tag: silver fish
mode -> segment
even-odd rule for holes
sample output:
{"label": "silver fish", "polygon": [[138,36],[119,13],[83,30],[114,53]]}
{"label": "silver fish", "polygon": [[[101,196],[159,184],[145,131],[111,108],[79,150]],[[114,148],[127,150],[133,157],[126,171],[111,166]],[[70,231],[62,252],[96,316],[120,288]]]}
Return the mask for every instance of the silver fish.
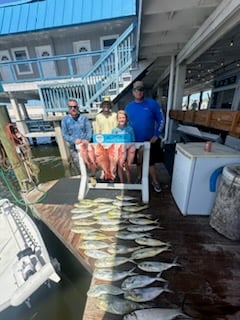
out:
{"label": "silver fish", "polygon": [[147,238],[143,237],[144,238],[139,238],[135,240],[136,243],[140,245],[153,246],[169,246],[171,245],[167,242],[164,242],[160,240],[151,238]]}
{"label": "silver fish", "polygon": [[154,299],[162,293],[165,292],[173,292],[165,287],[148,287],[146,288],[138,288],[129,290],[124,293],[124,298],[135,302],[145,302],[150,301]]}
{"label": "silver fish", "polygon": [[95,267],[100,268],[109,268],[118,266],[124,264],[128,262],[135,263],[133,260],[125,257],[117,257],[111,256],[113,257],[100,259],[95,263]]}
{"label": "silver fish", "polygon": [[79,203],[75,203],[77,204],[74,204],[74,207],[82,209],[89,209],[95,207],[95,204],[93,203],[87,203],[83,204]]}
{"label": "silver fish", "polygon": [[143,246],[132,247],[116,244],[111,244],[107,250],[109,253],[114,254],[126,254],[137,250],[143,248]]}
{"label": "silver fish", "polygon": [[111,208],[107,207],[109,208],[105,207],[107,208],[96,208],[92,211],[94,215],[95,214],[99,214],[108,212],[113,209],[110,207]]}
{"label": "silver fish", "polygon": [[137,259],[141,259],[155,256],[165,251],[169,250],[169,247],[167,246],[163,246],[165,247],[153,247],[140,249],[132,253],[131,257],[130,258],[134,260]]}
{"label": "silver fish", "polygon": [[114,225],[102,225],[100,228],[101,231],[108,232],[114,232],[122,230],[126,228],[126,226],[121,224],[118,224]]}
{"label": "silver fish", "polygon": [[144,205],[142,206],[136,206],[132,207],[128,206],[123,207],[123,211],[132,212],[138,212],[146,209],[150,207],[148,205]]}
{"label": "silver fish", "polygon": [[88,249],[84,251],[84,254],[89,257],[94,259],[98,259],[110,257],[112,256],[108,253],[100,250],[95,249],[91,250],[93,249]]}
{"label": "silver fish", "polygon": [[135,213],[123,211],[121,215],[121,217],[125,219],[138,218],[147,218],[151,219],[153,217],[149,214],[148,216],[146,213]]}
{"label": "silver fish", "polygon": [[97,278],[96,279],[108,281],[117,281],[123,279],[128,276],[135,275],[137,274],[133,272],[136,269],[134,268],[128,271],[120,271],[109,269],[95,269],[93,273],[93,277]]}
{"label": "silver fish", "polygon": [[94,232],[92,233],[88,233],[81,236],[81,239],[84,240],[103,240],[107,239],[111,241],[115,240],[114,239],[114,238],[98,232]]}
{"label": "silver fish", "polygon": [[113,205],[118,207],[122,207],[120,208],[125,207],[134,206],[138,206],[138,203],[137,202],[133,202],[123,201],[115,200],[114,202],[113,200]]}
{"label": "silver fish", "polygon": [[103,241],[93,240],[86,240],[81,243],[80,242],[79,248],[82,249],[103,249],[108,247],[109,245],[109,244]]}
{"label": "silver fish", "polygon": [[74,213],[80,213],[78,214],[83,213],[87,213],[91,212],[90,209],[87,208],[85,209],[74,207],[76,208],[71,209],[71,211],[69,212]]}
{"label": "silver fish", "polygon": [[141,225],[157,224],[159,219],[153,220],[148,219],[144,218],[130,218],[129,220],[132,224]]}
{"label": "silver fish", "polygon": [[[134,240],[138,238],[140,238],[144,235],[143,234],[142,232],[131,232],[125,231],[121,231],[116,234],[116,236],[117,238],[125,240]],[[149,234],[145,234],[145,236],[150,236]]]}
{"label": "silver fish", "polygon": [[155,225],[131,225],[133,226],[128,226],[127,229],[128,231],[133,232],[143,232],[150,231],[156,229],[162,229],[162,227]]}
{"label": "silver fish", "polygon": [[109,284],[98,284],[100,285],[95,285],[90,288],[87,293],[87,296],[93,297],[97,297],[102,295],[104,294],[119,295],[123,293],[124,291],[121,289],[113,285]]}
{"label": "silver fish", "polygon": [[90,227],[84,226],[73,226],[71,229],[72,232],[80,234],[84,234],[93,232],[98,231],[98,229]]}
{"label": "silver fish", "polygon": [[98,308],[105,311],[113,314],[122,315],[133,311],[137,309],[149,308],[149,304],[141,304],[126,300],[113,295],[107,295],[102,295],[96,299],[96,304]]}
{"label": "silver fish", "polygon": [[180,264],[176,263],[176,259],[173,259],[175,260],[171,263],[162,262],[152,261],[148,261],[142,262],[138,264],[138,268],[144,271],[149,272],[156,272],[160,273],[173,267],[181,266]]}
{"label": "silver fish", "polygon": [[166,282],[167,281],[159,276],[155,277],[152,277],[144,275],[135,275],[137,276],[132,276],[127,278],[122,282],[121,287],[124,290],[129,290],[131,289],[144,287],[156,281]]}
{"label": "silver fish", "polygon": [[122,320],[172,320],[176,318],[178,316],[182,316],[185,318],[191,319],[187,315],[182,312],[180,308],[150,308],[152,309],[136,310],[134,311],[130,314],[124,316]]}
{"label": "silver fish", "polygon": [[90,212],[86,212],[84,213],[74,213],[71,218],[73,220],[88,218],[88,217],[92,217],[94,215]]}

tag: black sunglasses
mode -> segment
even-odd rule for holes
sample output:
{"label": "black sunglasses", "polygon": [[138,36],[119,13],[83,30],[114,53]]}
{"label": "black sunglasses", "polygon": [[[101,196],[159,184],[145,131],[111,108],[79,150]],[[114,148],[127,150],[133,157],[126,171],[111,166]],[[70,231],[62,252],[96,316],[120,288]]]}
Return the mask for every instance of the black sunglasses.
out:
{"label": "black sunglasses", "polygon": [[78,107],[78,105],[73,105],[75,106],[68,106],[69,109],[77,109]]}
{"label": "black sunglasses", "polygon": [[144,88],[142,87],[138,88],[133,88],[133,91],[138,92],[143,92],[144,90]]}

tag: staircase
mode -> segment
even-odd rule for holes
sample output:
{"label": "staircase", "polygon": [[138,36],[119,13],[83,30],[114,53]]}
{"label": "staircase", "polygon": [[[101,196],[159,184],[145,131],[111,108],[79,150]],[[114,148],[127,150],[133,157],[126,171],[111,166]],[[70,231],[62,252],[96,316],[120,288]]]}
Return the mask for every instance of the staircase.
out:
{"label": "staircase", "polygon": [[133,81],[130,73],[132,65],[136,60],[136,52],[134,42],[134,33],[135,25],[132,23],[107,51],[105,51],[92,68],[76,81],[69,81],[62,83],[43,85],[39,85],[39,91],[40,97],[45,108],[45,116],[66,114],[66,103],[69,98],[78,99],[81,112],[86,112],[93,113],[97,112],[102,100],[106,96],[110,96],[112,101],[121,92]]}

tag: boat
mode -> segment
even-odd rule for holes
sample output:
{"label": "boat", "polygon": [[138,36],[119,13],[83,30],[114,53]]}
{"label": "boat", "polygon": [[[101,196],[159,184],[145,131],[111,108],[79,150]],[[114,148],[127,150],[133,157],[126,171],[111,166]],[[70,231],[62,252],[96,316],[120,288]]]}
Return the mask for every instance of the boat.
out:
{"label": "boat", "polygon": [[41,235],[35,223],[28,213],[16,205],[12,203],[7,199],[1,199],[0,202],[0,287],[5,289],[0,292],[0,312],[11,306],[17,306],[25,302],[30,306],[30,297],[41,285],[50,283],[50,281],[59,282],[60,278],[56,271],[59,265],[56,259],[51,259],[49,255]]}

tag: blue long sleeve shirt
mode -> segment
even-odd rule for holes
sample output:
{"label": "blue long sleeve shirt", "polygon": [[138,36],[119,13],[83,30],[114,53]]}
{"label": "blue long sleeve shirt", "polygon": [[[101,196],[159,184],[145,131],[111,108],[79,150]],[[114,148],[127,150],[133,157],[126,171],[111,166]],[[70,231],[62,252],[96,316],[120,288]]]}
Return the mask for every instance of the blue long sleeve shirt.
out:
{"label": "blue long sleeve shirt", "polygon": [[164,127],[165,119],[160,105],[154,100],[150,98],[145,98],[143,101],[139,102],[132,101],[126,106],[125,110],[128,116],[129,123],[132,127],[134,131],[135,137],[135,142],[141,142],[148,141],[154,136],[158,137],[162,134]]}
{"label": "blue long sleeve shirt", "polygon": [[135,135],[133,129],[130,125],[125,125],[127,126],[121,127],[117,126],[116,128],[112,129],[112,134],[129,134],[130,136],[131,142],[134,142],[135,140]]}
{"label": "blue long sleeve shirt", "polygon": [[76,119],[69,115],[67,115],[62,119],[61,126],[62,134],[65,141],[69,142],[70,146],[70,148],[75,149],[75,140],[78,139],[90,141],[92,137],[92,129],[91,124],[89,120],[85,115],[81,115]]}

